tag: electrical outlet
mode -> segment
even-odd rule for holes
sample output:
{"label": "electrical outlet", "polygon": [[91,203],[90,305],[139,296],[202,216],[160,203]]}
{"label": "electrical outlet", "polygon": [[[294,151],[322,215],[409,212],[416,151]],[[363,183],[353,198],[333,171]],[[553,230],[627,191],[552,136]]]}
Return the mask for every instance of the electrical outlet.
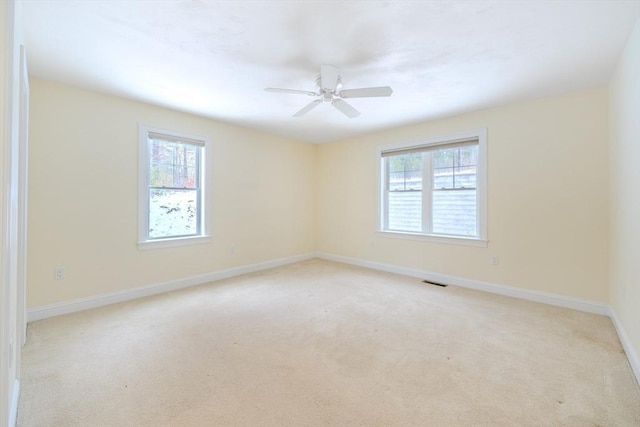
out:
{"label": "electrical outlet", "polygon": [[54,271],[54,279],[57,280],[61,280],[65,278],[66,272],[66,268],[63,266],[57,266]]}
{"label": "electrical outlet", "polygon": [[489,258],[489,263],[492,265],[498,265],[499,263],[499,257],[494,255]]}

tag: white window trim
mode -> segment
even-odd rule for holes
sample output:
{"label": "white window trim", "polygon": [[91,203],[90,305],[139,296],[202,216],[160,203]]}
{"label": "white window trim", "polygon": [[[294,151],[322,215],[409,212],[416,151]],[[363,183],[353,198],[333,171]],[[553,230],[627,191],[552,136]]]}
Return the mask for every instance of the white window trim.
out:
{"label": "white window trim", "polygon": [[[143,250],[164,248],[207,243],[211,241],[211,216],[209,209],[211,202],[211,185],[210,181],[211,171],[211,139],[206,136],[164,129],[139,123],[139,180],[138,197],[139,201],[138,236],[138,249]],[[181,139],[202,141],[204,144],[201,159],[200,187],[201,191],[200,213],[201,217],[201,235],[147,240],[148,220],[148,208],[149,204],[148,195],[149,168],[148,163],[148,136],[150,132],[171,136]]]}
{"label": "white window trim", "polygon": [[[378,147],[376,159],[377,163],[377,218],[376,222],[377,226],[376,235],[380,237],[423,241],[437,243],[471,246],[487,247],[488,242],[487,233],[487,196],[488,192],[487,185],[487,129],[484,128],[465,132],[431,137],[422,140],[406,143],[396,143]],[[381,154],[386,151],[432,146],[443,145],[453,141],[462,140],[478,138],[478,162],[476,174],[477,190],[477,217],[478,237],[450,236],[436,234],[416,233],[396,231],[389,231],[384,229],[383,204],[385,197],[382,179],[385,173]]]}

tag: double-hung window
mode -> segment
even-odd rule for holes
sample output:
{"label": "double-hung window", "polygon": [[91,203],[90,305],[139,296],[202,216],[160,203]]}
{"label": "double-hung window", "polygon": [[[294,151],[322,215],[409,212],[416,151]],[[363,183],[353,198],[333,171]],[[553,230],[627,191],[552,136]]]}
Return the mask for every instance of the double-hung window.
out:
{"label": "double-hung window", "polygon": [[207,207],[208,199],[208,162],[210,139],[206,137],[150,127],[140,124],[140,165],[139,248],[171,246],[208,241],[209,225]]}
{"label": "double-hung window", "polygon": [[381,171],[380,194],[380,231],[394,237],[407,237],[451,243],[486,245],[486,129],[442,137],[431,138],[417,143],[384,147],[380,152]]}

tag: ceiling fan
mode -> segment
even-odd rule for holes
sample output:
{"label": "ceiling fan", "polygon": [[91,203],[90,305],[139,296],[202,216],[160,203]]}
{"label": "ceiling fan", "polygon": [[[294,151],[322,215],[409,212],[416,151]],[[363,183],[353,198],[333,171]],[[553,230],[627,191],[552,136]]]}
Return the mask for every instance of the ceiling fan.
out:
{"label": "ceiling fan", "polygon": [[379,97],[389,97],[393,92],[390,86],[350,89],[342,90],[342,81],[337,68],[331,65],[321,65],[320,74],[315,77],[315,84],[318,88],[318,92],[289,89],[275,88],[265,88],[265,91],[305,95],[314,97],[318,97],[293,115],[293,117],[301,117],[323,102],[329,102],[337,109],[350,118],[355,118],[361,113],[345,101],[344,98]]}

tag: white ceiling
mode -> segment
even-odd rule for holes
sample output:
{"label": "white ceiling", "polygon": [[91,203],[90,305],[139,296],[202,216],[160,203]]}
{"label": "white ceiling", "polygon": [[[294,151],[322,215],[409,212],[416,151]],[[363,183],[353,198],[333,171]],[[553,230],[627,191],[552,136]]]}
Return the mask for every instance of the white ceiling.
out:
{"label": "white ceiling", "polygon": [[[478,1],[104,1],[24,0],[22,5],[30,73],[35,76],[152,103],[283,136],[318,143],[487,107],[606,84],[640,11],[640,0]],[[291,116],[311,100],[307,96],[264,92],[265,86],[315,91],[313,80],[321,64],[332,64],[340,68],[344,89],[390,85],[395,93],[389,98],[348,99],[363,115],[351,120],[326,103],[299,119]]]}

